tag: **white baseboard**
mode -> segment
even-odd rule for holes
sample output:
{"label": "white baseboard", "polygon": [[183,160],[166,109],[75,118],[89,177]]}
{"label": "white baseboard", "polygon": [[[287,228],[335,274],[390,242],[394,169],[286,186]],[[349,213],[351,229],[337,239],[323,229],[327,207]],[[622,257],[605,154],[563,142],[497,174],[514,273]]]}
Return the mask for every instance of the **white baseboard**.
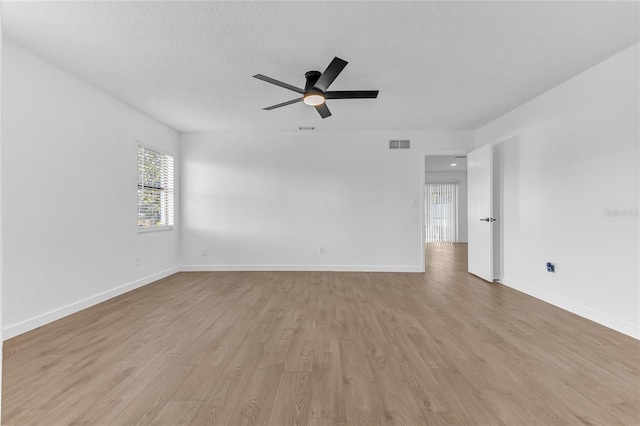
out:
{"label": "white baseboard", "polygon": [[179,271],[190,272],[225,271],[233,272],[231,271],[323,271],[346,272],[411,272],[420,273],[424,272],[420,266],[391,266],[369,265],[181,265]]}
{"label": "white baseboard", "polygon": [[37,328],[100,303],[148,284],[171,275],[180,271],[178,267],[174,267],[164,271],[144,277],[135,281],[125,284],[115,288],[78,301],[23,321],[19,323],[10,325],[5,327],[2,332],[2,339],[6,340]]}
{"label": "white baseboard", "polygon": [[517,281],[506,278],[500,281],[500,283],[521,292],[590,320],[636,339],[640,340],[640,327],[636,324],[631,324],[609,315],[575,303],[537,289]]}

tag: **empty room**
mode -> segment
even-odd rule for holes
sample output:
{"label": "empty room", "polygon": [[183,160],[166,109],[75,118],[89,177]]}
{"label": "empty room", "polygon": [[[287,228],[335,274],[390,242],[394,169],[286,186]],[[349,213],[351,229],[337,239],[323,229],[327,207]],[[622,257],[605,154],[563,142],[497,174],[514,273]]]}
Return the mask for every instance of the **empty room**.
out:
{"label": "empty room", "polygon": [[640,3],[636,1],[228,1],[1,1],[0,265],[1,417],[2,425],[403,425],[517,425],[640,424]]}

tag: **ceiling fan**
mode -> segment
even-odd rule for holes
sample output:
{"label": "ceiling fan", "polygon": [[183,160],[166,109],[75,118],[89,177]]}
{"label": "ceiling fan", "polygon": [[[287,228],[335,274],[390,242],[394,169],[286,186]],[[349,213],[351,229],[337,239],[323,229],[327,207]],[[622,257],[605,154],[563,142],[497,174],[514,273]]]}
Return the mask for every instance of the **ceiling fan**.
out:
{"label": "ceiling fan", "polygon": [[262,110],[270,110],[293,104],[302,101],[306,104],[314,107],[323,119],[332,115],[325,102],[326,99],[353,99],[376,98],[378,94],[379,90],[343,91],[327,91],[329,87],[345,67],[349,63],[339,58],[335,57],[323,73],[316,71],[309,71],[305,73],[306,82],[304,90],[291,85],[260,74],[254,75],[253,77],[302,94],[302,97],[265,108]]}

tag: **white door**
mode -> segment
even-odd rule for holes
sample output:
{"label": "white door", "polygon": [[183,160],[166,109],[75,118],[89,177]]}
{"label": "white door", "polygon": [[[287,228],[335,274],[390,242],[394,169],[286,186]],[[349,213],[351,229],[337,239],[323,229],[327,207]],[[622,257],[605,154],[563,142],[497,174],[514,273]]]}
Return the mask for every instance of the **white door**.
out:
{"label": "white door", "polygon": [[469,153],[467,159],[468,199],[468,271],[473,274],[490,282],[494,281],[493,264],[493,224],[495,220],[493,216],[493,178],[492,145],[488,144]]}

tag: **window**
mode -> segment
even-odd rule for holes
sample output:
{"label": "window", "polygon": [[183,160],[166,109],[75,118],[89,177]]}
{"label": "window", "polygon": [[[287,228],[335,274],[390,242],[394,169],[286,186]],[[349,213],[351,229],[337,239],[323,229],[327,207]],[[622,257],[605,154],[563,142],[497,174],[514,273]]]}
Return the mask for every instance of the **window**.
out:
{"label": "window", "polygon": [[137,152],[137,230],[153,230],[172,229],[174,222],[174,216],[173,157],[153,150],[139,144]]}
{"label": "window", "polygon": [[426,203],[425,208],[426,242],[431,242],[450,243],[457,242],[457,210],[458,184],[454,183],[431,183],[426,185]]}

